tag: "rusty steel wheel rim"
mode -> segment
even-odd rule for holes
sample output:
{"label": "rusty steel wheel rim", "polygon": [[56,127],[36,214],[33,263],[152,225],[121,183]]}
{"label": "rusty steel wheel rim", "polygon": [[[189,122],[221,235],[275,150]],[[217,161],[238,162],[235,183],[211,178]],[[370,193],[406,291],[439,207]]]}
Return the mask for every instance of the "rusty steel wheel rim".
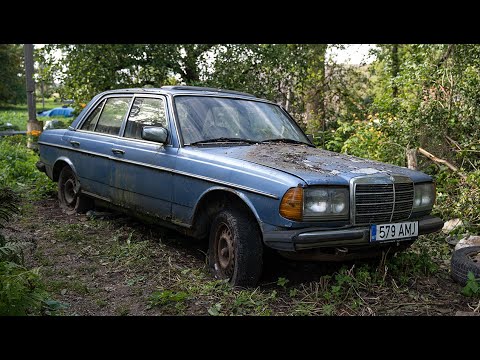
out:
{"label": "rusty steel wheel rim", "polygon": [[469,255],[471,261],[475,262],[476,263],[480,263],[480,251],[478,251]]}
{"label": "rusty steel wheel rim", "polygon": [[235,253],[235,245],[233,233],[228,225],[224,223],[221,223],[216,232],[215,237],[217,261],[219,268],[220,272],[226,277],[232,277],[234,269]]}
{"label": "rusty steel wheel rim", "polygon": [[73,208],[76,200],[76,194],[75,192],[76,184],[75,180],[72,176],[65,181],[63,188],[63,195],[66,205]]}

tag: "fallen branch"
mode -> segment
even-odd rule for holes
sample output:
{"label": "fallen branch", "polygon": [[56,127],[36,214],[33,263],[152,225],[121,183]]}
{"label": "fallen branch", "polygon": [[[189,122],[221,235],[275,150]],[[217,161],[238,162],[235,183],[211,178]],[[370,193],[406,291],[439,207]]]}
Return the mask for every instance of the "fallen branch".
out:
{"label": "fallen branch", "polygon": [[454,165],[447,161],[448,160],[441,159],[430,153],[424,149],[420,147],[419,146],[418,150],[421,154],[427,157],[434,162],[446,165],[448,168],[457,173],[464,179],[466,179],[466,175],[460,172],[458,168]]}
{"label": "fallen branch", "polygon": [[457,141],[454,140],[447,135],[445,135],[445,138],[458,148],[458,150],[462,151],[461,147],[460,146]]}
{"label": "fallen branch", "polygon": [[[454,140],[447,135],[445,135],[446,139],[451,143],[457,147],[457,149],[461,152],[480,152],[480,151],[472,150],[468,149],[466,150],[462,150],[462,149],[458,143],[458,142]],[[464,157],[464,162],[465,160],[469,162],[470,166],[476,170],[477,170],[477,167],[466,157]]]}

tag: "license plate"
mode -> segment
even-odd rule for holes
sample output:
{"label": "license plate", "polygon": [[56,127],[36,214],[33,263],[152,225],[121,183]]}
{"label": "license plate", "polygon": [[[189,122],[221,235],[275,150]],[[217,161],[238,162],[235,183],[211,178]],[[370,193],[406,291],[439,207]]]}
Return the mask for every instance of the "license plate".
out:
{"label": "license plate", "polygon": [[377,225],[378,224],[371,225],[370,238],[370,242],[379,242],[396,240],[407,239],[418,236],[418,221],[413,222],[407,222],[387,224],[383,224]]}

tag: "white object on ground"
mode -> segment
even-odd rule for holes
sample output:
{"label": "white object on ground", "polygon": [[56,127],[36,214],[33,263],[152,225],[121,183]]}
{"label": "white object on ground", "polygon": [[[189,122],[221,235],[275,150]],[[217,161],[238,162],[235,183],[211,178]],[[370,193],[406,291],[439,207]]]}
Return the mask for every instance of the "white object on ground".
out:
{"label": "white object on ground", "polygon": [[455,246],[455,251],[465,247],[476,246],[480,246],[480,236],[474,235],[469,235],[459,240],[457,244]]}
{"label": "white object on ground", "polygon": [[445,222],[443,227],[441,231],[447,234],[454,230],[455,229],[463,225],[463,224],[462,220],[456,218]]}

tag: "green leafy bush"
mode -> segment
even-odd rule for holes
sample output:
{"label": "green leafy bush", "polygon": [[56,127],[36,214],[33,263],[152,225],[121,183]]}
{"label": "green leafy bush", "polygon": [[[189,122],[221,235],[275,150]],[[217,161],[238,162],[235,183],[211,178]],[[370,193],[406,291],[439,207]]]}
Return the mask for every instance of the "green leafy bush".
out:
{"label": "green leafy bush", "polygon": [[[48,295],[42,287],[39,274],[39,269],[28,269],[23,266],[24,261],[23,254],[23,250],[32,244],[24,242],[7,241],[4,236],[0,233],[0,315],[19,315],[36,314],[43,308]],[[0,231],[4,228],[6,223],[11,219],[13,215],[19,212],[18,205],[20,199],[18,195],[8,187],[0,185]]]}
{"label": "green leafy bush", "polygon": [[1,261],[0,264],[0,315],[21,315],[36,314],[41,311],[48,296],[48,294],[43,288],[40,278],[38,268],[28,270],[25,267],[13,262]]}
{"label": "green leafy bush", "polygon": [[31,199],[36,199],[53,194],[56,190],[55,184],[43,173],[37,170],[35,165],[38,160],[38,155],[32,150],[26,148],[26,137],[21,135],[4,137],[0,139],[0,182],[10,187],[15,190],[23,192]]}
{"label": "green leafy bush", "polygon": [[[0,184],[0,231],[4,228],[6,223],[10,220],[13,215],[19,212],[18,204],[19,198],[17,194],[9,188],[5,186]],[[22,259],[18,255],[21,249],[15,246],[7,245],[6,240],[0,232],[0,261],[6,260],[19,262]]]}
{"label": "green leafy bush", "polygon": [[405,160],[405,147],[392,140],[390,133],[394,118],[389,114],[380,117],[379,114],[367,116],[366,120],[353,119],[353,121],[339,122],[338,128],[334,131],[326,144],[326,148],[333,151],[346,153],[364,158],[385,162],[397,165],[404,166]]}
{"label": "green leafy bush", "polygon": [[480,229],[480,170],[471,172],[467,175],[466,179],[462,179],[457,175],[448,170],[439,172],[435,177],[437,185],[437,197],[434,211],[444,219],[461,218],[464,224],[464,229],[476,234]]}
{"label": "green leafy bush", "polygon": [[28,242],[15,242],[13,241],[7,242],[5,238],[0,233],[0,261],[6,261],[18,263],[23,265],[24,261],[23,250],[31,246],[32,244]]}
{"label": "green leafy bush", "polygon": [[480,296],[480,279],[476,279],[474,274],[470,271],[467,276],[467,282],[465,286],[462,290],[462,294],[469,297],[478,296]]}

